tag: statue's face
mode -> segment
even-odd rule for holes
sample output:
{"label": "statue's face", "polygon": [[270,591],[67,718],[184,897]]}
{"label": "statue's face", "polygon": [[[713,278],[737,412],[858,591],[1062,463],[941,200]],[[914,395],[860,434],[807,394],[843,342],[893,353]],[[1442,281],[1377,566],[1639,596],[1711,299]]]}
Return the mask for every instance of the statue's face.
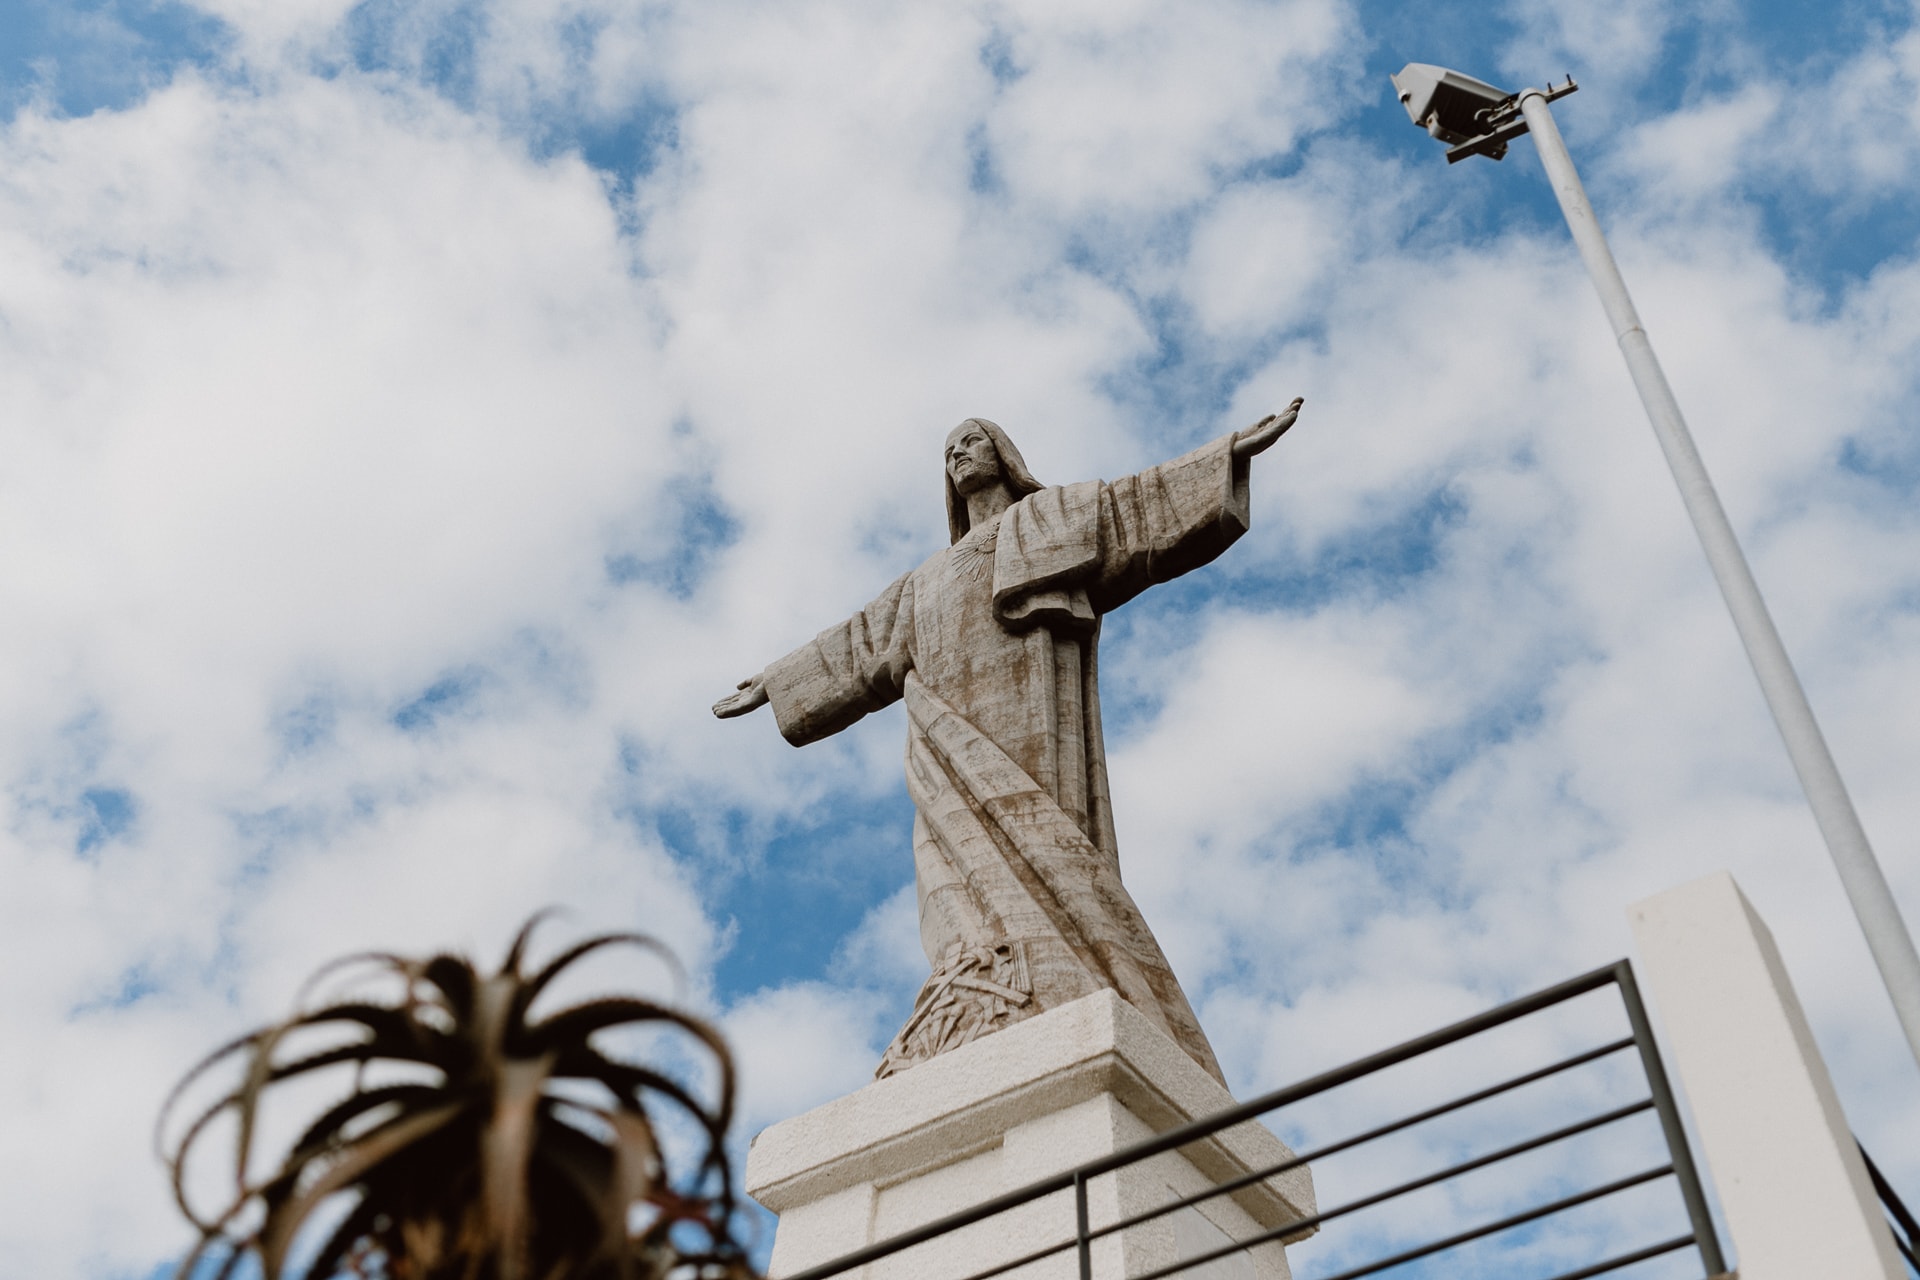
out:
{"label": "statue's face", "polygon": [[958,493],[966,495],[991,486],[1003,479],[1003,467],[997,450],[990,436],[976,424],[968,422],[955,429],[948,438],[945,451],[945,464],[948,475]]}

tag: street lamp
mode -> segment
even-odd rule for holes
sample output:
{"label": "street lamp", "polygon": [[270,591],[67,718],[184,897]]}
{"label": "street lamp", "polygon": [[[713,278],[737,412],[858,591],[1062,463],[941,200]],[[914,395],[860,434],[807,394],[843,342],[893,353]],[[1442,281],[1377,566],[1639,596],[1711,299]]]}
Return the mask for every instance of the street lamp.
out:
{"label": "street lamp", "polygon": [[1920,958],[1785,649],[1632,302],[1548,105],[1578,89],[1570,77],[1562,86],[1509,93],[1458,72],[1429,64],[1412,63],[1390,78],[1412,121],[1449,146],[1448,163],[1483,154],[1499,161],[1513,139],[1530,132],[1576,244],[1599,295],[1641,399],[1898,1016],[1915,1059],[1920,1062]]}

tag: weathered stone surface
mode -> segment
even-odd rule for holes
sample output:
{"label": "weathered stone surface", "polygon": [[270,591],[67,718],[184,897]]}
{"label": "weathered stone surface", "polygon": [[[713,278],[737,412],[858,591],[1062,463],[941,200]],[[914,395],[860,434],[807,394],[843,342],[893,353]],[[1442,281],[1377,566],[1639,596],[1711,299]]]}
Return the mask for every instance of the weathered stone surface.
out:
{"label": "weathered stone surface", "polygon": [[816,741],[895,701],[905,701],[908,721],[907,782],[917,810],[913,841],[922,943],[934,972],[879,1068],[882,1077],[1103,988],[1121,994],[1218,1080],[1216,1059],[1154,936],[1121,880],[1108,786],[1097,682],[1099,620],[1149,587],[1207,564],[1248,528],[1248,461],[1291,425],[1300,405],[1172,461],[1120,480],[1047,487],[1034,479],[1005,433],[986,420],[968,419],[946,444],[951,545],[893,583],[868,606],[774,663],[714,708],[717,716],[739,715],[769,701],[782,734],[796,746]]}

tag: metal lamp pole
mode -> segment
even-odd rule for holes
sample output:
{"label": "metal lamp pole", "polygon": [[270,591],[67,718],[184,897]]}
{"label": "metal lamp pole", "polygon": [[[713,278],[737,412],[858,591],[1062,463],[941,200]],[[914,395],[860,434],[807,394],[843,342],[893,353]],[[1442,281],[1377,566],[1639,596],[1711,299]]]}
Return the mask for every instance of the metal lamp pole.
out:
{"label": "metal lamp pole", "polygon": [[[1517,96],[1517,111],[1525,123],[1512,119],[1514,96],[1479,110],[1476,118],[1486,132],[1455,147],[1449,158],[1504,153],[1506,140],[1530,131],[1575,242],[1598,293],[1640,397],[1834,863],[1916,1059],[1920,1063],[1920,957],[1772,619],[1619,272],[1549,106],[1550,100],[1573,90],[1571,81],[1559,90],[1524,89]],[[1438,137],[1445,131],[1428,124]]]}

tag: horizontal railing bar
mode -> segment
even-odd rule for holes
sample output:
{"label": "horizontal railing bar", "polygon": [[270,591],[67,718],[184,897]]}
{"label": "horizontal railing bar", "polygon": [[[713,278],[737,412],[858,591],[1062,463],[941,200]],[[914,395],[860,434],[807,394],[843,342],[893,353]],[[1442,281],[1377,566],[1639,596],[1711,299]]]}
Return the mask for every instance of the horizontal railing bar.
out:
{"label": "horizontal railing bar", "polygon": [[1289,1225],[1295,1231],[1314,1226],[1478,1169],[1651,1109],[1654,1103],[1648,1099],[1521,1142],[1326,1211],[1301,1219]]}
{"label": "horizontal railing bar", "polygon": [[[1272,1237],[1290,1235],[1446,1180],[1651,1109],[1654,1101],[1646,1099],[1488,1154],[1322,1212],[1299,1219],[1243,1242],[1230,1244],[1183,1262],[1180,1267],[1192,1266],[1240,1251],[1252,1244],[1261,1243]],[[1146,1280],[1181,1268],[1177,1267],[1149,1273],[1135,1280]]]}
{"label": "horizontal railing bar", "polygon": [[[1432,1184],[1652,1109],[1654,1102],[1649,1098],[1550,1132],[1378,1194],[1284,1225],[1287,1235]],[[1149,1211],[1123,1219],[1088,1233],[1089,1240],[1099,1239],[1234,1189],[1230,1185],[1187,1197]],[[1071,1238],[968,1276],[963,1280],[985,1280],[1073,1247],[1078,1241]],[[1219,1254],[1185,1261],[1188,1267],[1246,1247],[1236,1244],[1225,1247]],[[1311,1158],[1317,1158],[1325,1152],[1314,1152]],[[1622,1043],[1632,1045],[1630,1038]]]}
{"label": "horizontal railing bar", "polygon": [[998,1264],[989,1269],[969,1274],[961,1280],[989,1280],[994,1277],[1030,1264],[1056,1254],[1074,1249],[1079,1242],[1077,1237],[1069,1237],[1061,1242],[1035,1250],[1010,1261]]}
{"label": "horizontal railing bar", "polygon": [[1396,1255],[1364,1267],[1321,1278],[1321,1280],[1352,1280],[1494,1234],[1674,1173],[1674,1165],[1669,1164],[1575,1195],[1428,1245]]}
{"label": "horizontal railing bar", "polygon": [[1079,1168],[1048,1177],[794,1275],[784,1280],[824,1280],[994,1215],[1072,1187],[1076,1177],[1091,1178],[1180,1147],[1278,1108],[1617,982],[1627,962],[1618,961],[1392,1047],[1129,1146]]}
{"label": "horizontal railing bar", "polygon": [[1916,1256],[1915,1250],[1893,1220],[1888,1218],[1889,1233],[1898,1252],[1916,1274],[1920,1274],[1920,1256]]}
{"label": "horizontal railing bar", "polygon": [[[1635,1041],[1630,1037],[1531,1073],[1409,1119],[1315,1151],[1216,1187],[1122,1219],[1089,1232],[1092,1241],[1233,1191],[1240,1187],[1426,1119],[1634,1045]],[[1288,1224],[1288,1234],[1431,1183],[1603,1125],[1651,1109],[1655,1103],[1649,1098],[1461,1165],[1377,1197]],[[986,1280],[1074,1247],[1077,1241],[1070,1238],[982,1271],[969,1274],[964,1280]]]}
{"label": "horizontal railing bar", "polygon": [[1284,1106],[1346,1083],[1618,981],[1620,969],[1627,962],[1619,961],[1536,993],[1267,1094],[1122,1149],[1081,1167],[1089,1178],[1181,1146]]}
{"label": "horizontal railing bar", "polygon": [[1244,1187],[1371,1141],[1630,1047],[1637,1043],[1631,1035],[1552,1065],[1521,1075],[1489,1088],[1367,1132],[1290,1158],[1277,1164],[1239,1176],[1217,1186],[1118,1221],[1091,1233],[1094,1239],[1236,1191]]}
{"label": "horizontal railing bar", "polygon": [[1920,1257],[1916,1256],[1915,1251],[1900,1236],[1899,1232],[1893,1232],[1896,1247],[1908,1264],[1916,1273],[1920,1273]]}
{"label": "horizontal railing bar", "polygon": [[1069,1189],[1073,1186],[1074,1170],[1062,1175],[1056,1175],[982,1202],[967,1210],[957,1212],[787,1277],[782,1280],[824,1280],[970,1225],[1002,1212]]}
{"label": "horizontal railing bar", "polygon": [[1670,1240],[1590,1266],[1556,1276],[1551,1280],[1584,1280],[1696,1244],[1696,1236],[1689,1233]]}
{"label": "horizontal railing bar", "polygon": [[[1377,1263],[1372,1263],[1319,1278],[1319,1280],[1352,1280],[1407,1263],[1458,1245],[1469,1244],[1487,1236],[1496,1236],[1505,1230],[1550,1217],[1560,1211],[1614,1194],[1674,1172],[1672,1165],[1662,1165],[1657,1169],[1651,1169],[1574,1196],[1567,1197],[1497,1222],[1489,1222],[1472,1230],[1382,1259]],[[1139,1280],[1153,1280],[1148,1276],[1140,1276]]]}
{"label": "horizontal railing bar", "polygon": [[1920,1245],[1920,1225],[1857,1138],[1856,1143],[1870,1180],[1884,1208],[1902,1230],[1894,1233],[1896,1244],[1909,1263],[1920,1269],[1920,1259],[1916,1259],[1914,1246]]}

